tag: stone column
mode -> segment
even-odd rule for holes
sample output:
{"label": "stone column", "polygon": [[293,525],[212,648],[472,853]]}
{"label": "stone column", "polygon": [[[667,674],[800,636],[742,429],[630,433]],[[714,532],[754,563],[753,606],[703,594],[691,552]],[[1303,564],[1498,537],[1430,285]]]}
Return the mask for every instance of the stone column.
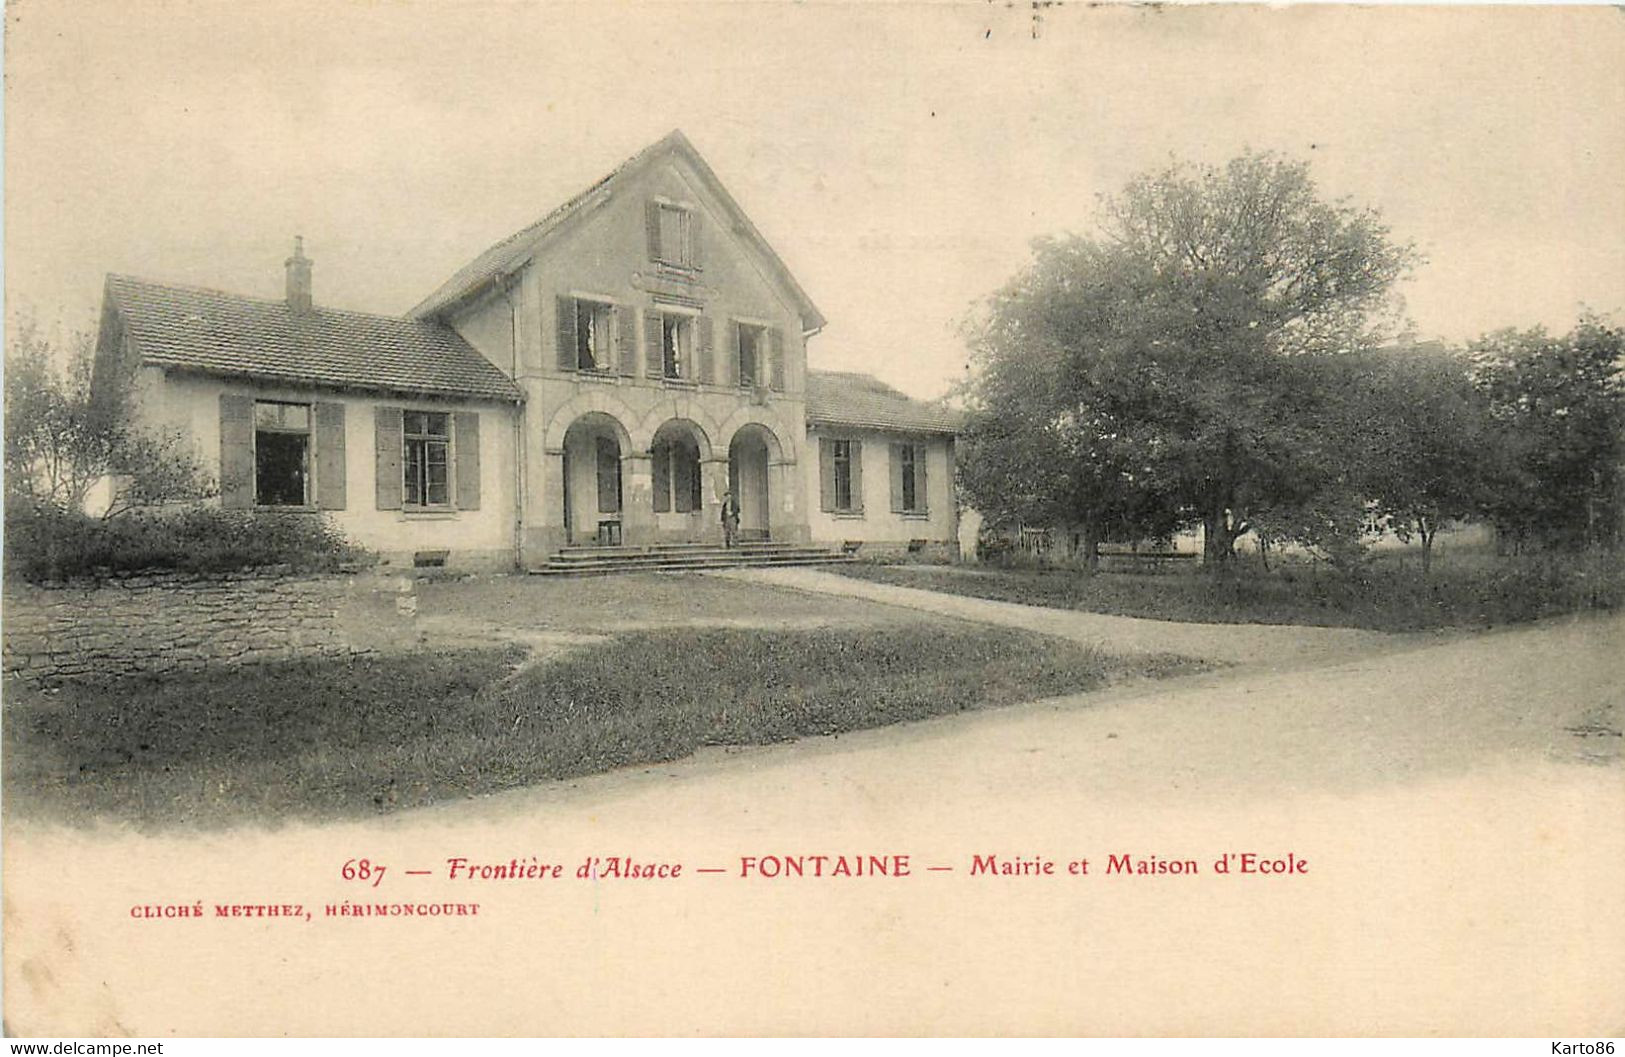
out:
{"label": "stone column", "polygon": [[621,519],[623,544],[630,546],[644,546],[657,542],[655,521],[653,509],[652,458],[648,451],[638,452],[623,452],[621,460],[622,486],[622,502]]}
{"label": "stone column", "polygon": [[701,460],[702,497],[705,501],[701,537],[704,542],[720,544],[725,541],[721,518],[722,512],[722,497],[730,490],[729,471],[729,461],[726,455],[714,456]]}
{"label": "stone column", "polygon": [[527,503],[530,515],[525,529],[523,562],[528,566],[539,565],[566,544],[563,503],[564,487],[564,454],[562,449],[549,449],[544,451],[538,471],[530,476]]}
{"label": "stone column", "polygon": [[800,476],[798,463],[793,460],[769,459],[769,472],[771,532],[776,541],[804,543],[810,540],[810,528],[803,512],[802,493],[805,483]]}

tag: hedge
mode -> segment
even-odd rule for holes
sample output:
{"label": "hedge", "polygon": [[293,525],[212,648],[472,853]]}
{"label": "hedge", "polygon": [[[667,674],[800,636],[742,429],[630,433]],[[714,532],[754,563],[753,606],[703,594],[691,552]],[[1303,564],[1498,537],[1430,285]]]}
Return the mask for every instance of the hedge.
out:
{"label": "hedge", "polygon": [[234,511],[203,507],[163,511],[137,511],[104,520],[78,513],[14,502],[5,511],[4,557],[6,574],[36,583],[144,570],[172,570],[194,572],[224,572],[269,565],[287,565],[298,571],[330,571],[365,559],[366,553],[352,544],[323,517],[317,514]]}

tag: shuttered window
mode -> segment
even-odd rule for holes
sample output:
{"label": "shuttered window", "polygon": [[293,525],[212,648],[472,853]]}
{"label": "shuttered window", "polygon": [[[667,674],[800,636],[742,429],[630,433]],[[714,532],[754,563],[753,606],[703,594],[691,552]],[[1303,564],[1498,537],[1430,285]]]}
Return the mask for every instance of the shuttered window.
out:
{"label": "shuttered window", "polygon": [[651,201],[649,205],[648,220],[649,259],[671,268],[693,270],[699,267],[697,220],[694,210],[678,204],[662,201]]}
{"label": "shuttered window", "polygon": [[863,510],[862,467],[862,444],[859,440],[836,438],[820,438],[820,508],[826,512],[842,514],[861,514]]}
{"label": "shuttered window", "polygon": [[340,510],[347,508],[347,473],[345,449],[345,405],[334,402],[265,401],[247,395],[223,394],[220,399],[221,480],[221,505],[229,509],[248,509],[254,506],[309,509]]}
{"label": "shuttered window", "polygon": [[302,507],[310,505],[311,408],[309,404],[257,401],[254,406],[254,476],[256,505],[270,507]]}
{"label": "shuttered window", "polygon": [[403,428],[404,446],[403,463],[404,467],[403,498],[405,506],[412,508],[450,508],[450,415],[441,412],[405,411]]}
{"label": "shuttered window", "polygon": [[628,373],[632,355],[632,327],[628,311],[607,302],[559,295],[556,299],[556,336],[558,369],[568,371],[616,371],[618,360],[622,361],[622,373]]}
{"label": "shuttered window", "polygon": [[753,388],[766,382],[765,372],[766,328],[755,325],[742,323],[737,325],[737,380],[740,388]]}
{"label": "shuttered window", "polygon": [[687,379],[693,376],[696,341],[696,321],[690,316],[668,312],[659,314],[660,335],[661,377],[669,379]]}
{"label": "shuttered window", "polygon": [[926,448],[922,445],[911,443],[892,443],[891,448],[891,508],[894,513],[911,514],[923,514],[927,512],[926,466]]}
{"label": "shuttered window", "polygon": [[381,406],[375,408],[375,465],[376,505],[378,510],[479,510],[481,501],[480,414],[475,411],[444,412]]}

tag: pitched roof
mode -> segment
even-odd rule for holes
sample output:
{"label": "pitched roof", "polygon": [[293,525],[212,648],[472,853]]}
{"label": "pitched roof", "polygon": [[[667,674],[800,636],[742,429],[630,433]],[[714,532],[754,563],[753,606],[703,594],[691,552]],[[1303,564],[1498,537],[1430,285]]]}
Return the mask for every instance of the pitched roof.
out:
{"label": "pitched roof", "polygon": [[793,297],[807,329],[820,328],[827,322],[782,261],[682,132],[676,130],[634,154],[612,171],[529,226],[496,243],[467,264],[407,314],[416,318],[430,318],[481,290],[488,283],[512,273],[528,261],[541,243],[580,209],[629,175],[671,154],[680,154],[693,166],[729,214],[736,231],[759,250]]}
{"label": "pitched roof", "polygon": [[164,285],[112,274],[106,284],[106,297],[119,313],[143,363],[297,385],[506,400],[522,400],[522,391],[451,328],[432,322],[318,307],[308,314],[292,312],[286,302],[252,298],[204,289]]}
{"label": "pitched roof", "polygon": [[869,374],[808,370],[806,418],[810,425],[830,425],[918,433],[958,433],[964,424],[962,413],[941,405],[914,400]]}

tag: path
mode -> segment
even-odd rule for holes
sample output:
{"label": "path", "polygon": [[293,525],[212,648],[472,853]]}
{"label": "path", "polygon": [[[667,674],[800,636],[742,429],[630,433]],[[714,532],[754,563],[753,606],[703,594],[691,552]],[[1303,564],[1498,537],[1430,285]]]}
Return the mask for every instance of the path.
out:
{"label": "path", "polygon": [[818,593],[856,598],[979,622],[996,624],[1057,636],[1085,644],[1104,646],[1118,653],[1175,653],[1231,663],[1297,669],[1382,651],[1436,642],[1438,636],[1393,634],[1357,629],[1247,624],[1210,624],[1163,621],[1004,602],[868,581],[808,568],[718,570],[707,575]]}

